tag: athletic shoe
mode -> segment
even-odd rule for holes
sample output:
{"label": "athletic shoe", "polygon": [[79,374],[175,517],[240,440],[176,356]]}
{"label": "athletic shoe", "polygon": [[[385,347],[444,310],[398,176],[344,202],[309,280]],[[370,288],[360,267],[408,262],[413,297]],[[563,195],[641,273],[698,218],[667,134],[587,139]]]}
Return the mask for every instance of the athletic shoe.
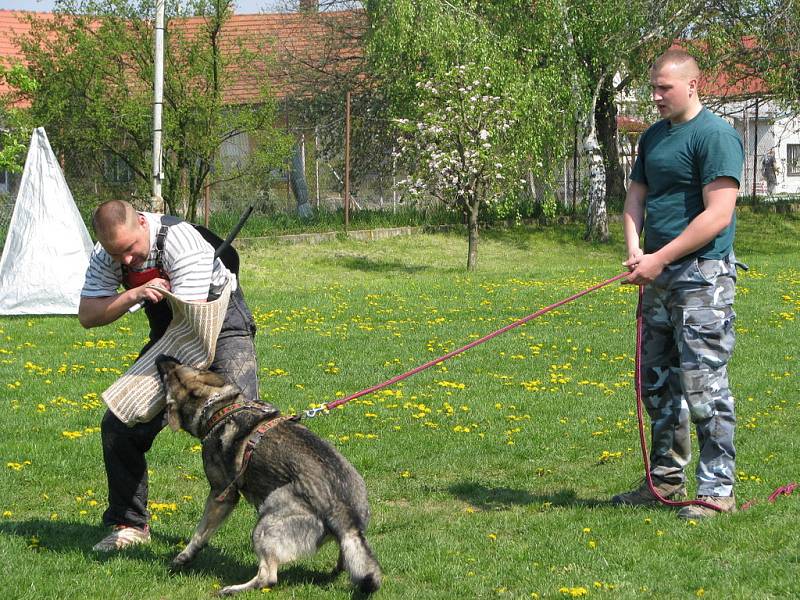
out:
{"label": "athletic shoe", "polygon": [[118,525],[113,528],[112,533],[96,544],[93,548],[94,551],[101,552],[108,552],[121,550],[134,545],[149,543],[151,538],[148,526],[143,529],[126,525]]}
{"label": "athletic shoe", "polygon": [[[659,504],[658,498],[651,492],[645,478],[637,489],[613,496],[610,502],[614,505],[620,505],[635,506]],[[660,482],[658,483],[654,482],[654,487],[663,498],[673,500],[681,500],[686,499],[687,495],[685,484],[671,484]]]}
{"label": "athletic shoe", "polygon": [[719,510],[700,505],[691,505],[683,507],[678,511],[677,516],[682,519],[704,519],[713,517],[720,513],[733,513],[737,511],[735,495],[725,497],[715,496],[698,496],[697,500],[719,507]]}

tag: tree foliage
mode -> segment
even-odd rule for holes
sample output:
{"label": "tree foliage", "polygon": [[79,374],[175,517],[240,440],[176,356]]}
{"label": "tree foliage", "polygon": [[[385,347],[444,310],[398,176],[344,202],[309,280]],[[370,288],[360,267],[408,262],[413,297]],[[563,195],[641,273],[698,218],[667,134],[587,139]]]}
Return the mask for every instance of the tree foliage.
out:
{"label": "tree foliage", "polygon": [[[697,28],[702,34],[699,41],[701,65],[724,75],[731,89],[741,96],[757,96],[767,97],[794,114],[800,114],[800,1],[791,0],[713,0],[713,9],[703,14],[703,18],[698,21]],[[763,86],[755,88],[739,85],[745,81],[763,82]]]}
{"label": "tree foliage", "polygon": [[675,39],[704,9],[705,2],[688,3],[676,0],[564,0],[565,37],[575,55],[576,69],[572,83],[585,102],[580,120],[584,123],[584,149],[588,157],[591,171],[588,201],[586,239],[608,240],[607,207],[609,200],[618,200],[625,194],[623,175],[617,150],[616,97],[632,83],[646,78],[652,59],[671,45]]}
{"label": "tree foliage", "polygon": [[[346,96],[349,91],[351,98],[350,123],[350,174],[351,190],[375,174],[384,176],[391,172],[391,140],[388,136],[387,120],[383,116],[381,96],[365,66],[364,46],[367,27],[367,21],[360,2],[356,0],[319,0],[317,11],[303,11],[300,25],[314,40],[313,44],[285,44],[278,58],[278,62],[286,76],[287,86],[291,88],[299,128],[306,133],[313,127],[319,152],[318,157],[327,163],[343,185]],[[296,3],[292,2],[288,5],[296,8]]]}
{"label": "tree foliage", "polygon": [[422,96],[420,104],[421,120],[412,122],[401,118],[400,125],[404,135],[400,137],[398,154],[410,170],[404,184],[412,195],[429,194],[462,214],[469,225],[468,269],[475,269],[477,259],[478,219],[480,210],[499,200],[508,190],[519,170],[517,148],[508,135],[514,124],[509,98],[495,89],[490,68],[470,64],[455,66],[436,80],[428,80],[420,85]]}
{"label": "tree foliage", "polygon": [[0,64],[0,78],[12,91],[0,96],[0,170],[15,172],[21,172],[27,149],[30,133],[32,128],[27,111],[16,104],[22,94],[34,94],[37,88],[37,83],[22,65],[17,64],[10,67],[4,67]]}
{"label": "tree foliage", "polygon": [[[551,4],[518,0],[371,0],[366,3],[369,26],[366,48],[367,68],[383,103],[382,110],[386,117],[417,123],[429,123],[431,94],[426,82],[447,82],[456,66],[470,64],[487,67],[493,96],[502,97],[503,110],[507,111],[509,127],[504,133],[504,144],[493,146],[488,154],[495,153],[488,164],[514,165],[515,173],[492,183],[499,193],[519,196],[518,182],[532,169],[542,188],[551,189],[568,147],[576,98],[568,86],[564,86],[570,67],[561,32],[560,14]],[[489,203],[480,201],[474,210],[476,220]],[[502,151],[514,147],[515,159],[508,162]],[[404,166],[412,173],[419,173],[417,164],[408,161]]]}
{"label": "tree foliage", "polygon": [[[47,128],[49,135],[69,164],[102,171],[105,162],[114,156],[136,174],[136,196],[149,197],[152,169],[153,3],[149,0],[104,0],[100,2],[67,0],[52,20],[31,19],[31,34],[19,41],[31,74],[39,83],[38,89],[29,95],[33,119]],[[177,1],[167,1],[168,24],[165,34],[165,65],[163,127],[163,196],[169,211],[195,220],[198,201],[206,185],[238,177],[262,176],[269,167],[280,164],[288,152],[288,143],[274,127],[276,111],[267,80],[269,50],[265,40],[242,40],[226,34],[225,25],[232,15],[232,0],[210,0],[184,5]],[[246,160],[220,161],[219,152],[225,142],[244,134],[253,139],[254,151]],[[242,78],[258,89],[253,103],[245,111],[226,105],[226,93]],[[192,18],[174,22],[173,18],[196,15]]]}

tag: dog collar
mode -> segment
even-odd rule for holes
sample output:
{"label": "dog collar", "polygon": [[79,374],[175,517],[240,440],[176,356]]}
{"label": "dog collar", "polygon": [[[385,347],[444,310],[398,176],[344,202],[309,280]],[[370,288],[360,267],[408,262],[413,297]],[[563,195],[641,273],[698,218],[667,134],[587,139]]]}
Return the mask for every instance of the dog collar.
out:
{"label": "dog collar", "polygon": [[272,410],[267,409],[266,405],[249,402],[239,403],[234,402],[215,412],[199,431],[201,440],[205,439],[217,425],[234,414],[246,409],[256,409],[265,413],[272,413]]}

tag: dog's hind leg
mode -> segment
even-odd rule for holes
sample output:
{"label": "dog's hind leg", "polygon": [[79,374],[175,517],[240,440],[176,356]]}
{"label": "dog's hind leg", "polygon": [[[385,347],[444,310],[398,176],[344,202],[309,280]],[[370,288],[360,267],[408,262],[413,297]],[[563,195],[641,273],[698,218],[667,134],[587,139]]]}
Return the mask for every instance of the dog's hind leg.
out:
{"label": "dog's hind leg", "polygon": [[241,591],[274,587],[278,583],[277,571],[280,564],[287,563],[316,550],[325,534],[321,521],[311,516],[294,516],[287,518],[283,515],[279,516],[265,515],[258,523],[253,533],[253,546],[259,558],[259,567],[256,576],[248,582],[223,588],[218,594],[223,595],[232,595]]}
{"label": "dog's hind leg", "polygon": [[204,513],[190,541],[186,547],[172,562],[171,569],[179,569],[192,561],[230,514],[238,502],[239,493],[231,494],[228,500],[221,502],[216,499],[216,494],[212,491],[207,498]]}
{"label": "dog's hind leg", "polygon": [[229,586],[220,591],[220,595],[230,595],[246,590],[273,587],[278,583],[277,570],[280,565],[291,562],[300,557],[313,554],[326,539],[327,534],[322,520],[307,508],[303,502],[299,502],[286,486],[273,492],[260,507],[260,518],[252,534],[253,547],[259,558],[259,568],[255,577],[246,583]]}
{"label": "dog's hind leg", "polygon": [[277,569],[279,564],[276,556],[266,557],[261,556],[258,571],[255,577],[249,581],[242,584],[228,586],[220,590],[218,595],[223,596],[233,595],[240,592],[253,589],[260,589],[272,587],[277,584]]}

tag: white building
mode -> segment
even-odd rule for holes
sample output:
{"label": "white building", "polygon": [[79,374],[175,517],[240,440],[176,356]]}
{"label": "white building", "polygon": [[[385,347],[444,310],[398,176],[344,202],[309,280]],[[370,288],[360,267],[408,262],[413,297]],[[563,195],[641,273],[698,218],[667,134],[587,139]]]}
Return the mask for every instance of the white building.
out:
{"label": "white building", "polygon": [[775,195],[787,194],[792,195],[800,194],[800,119],[795,115],[789,113],[770,101],[758,99],[750,99],[742,101],[726,103],[713,108],[719,114],[727,118],[741,135],[744,144],[746,160],[745,169],[740,194],[753,195],[753,185],[755,180],[755,194],[766,195],[766,186],[761,171],[761,161],[770,149],[774,149],[779,168]]}

